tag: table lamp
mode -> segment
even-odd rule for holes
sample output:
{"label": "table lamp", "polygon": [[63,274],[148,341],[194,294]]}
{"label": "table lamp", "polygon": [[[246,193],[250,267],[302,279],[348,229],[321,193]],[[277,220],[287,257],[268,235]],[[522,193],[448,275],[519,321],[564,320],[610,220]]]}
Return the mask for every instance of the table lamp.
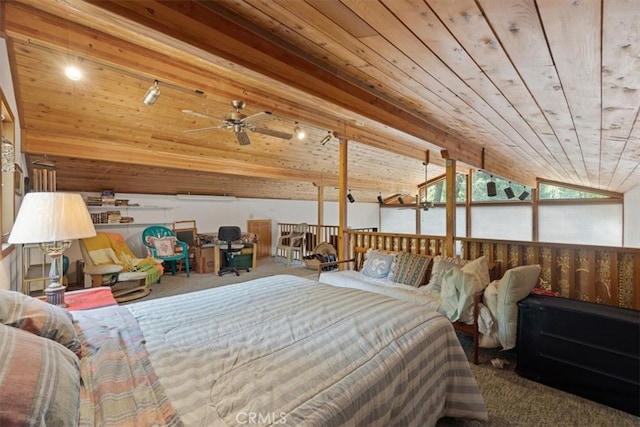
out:
{"label": "table lamp", "polygon": [[61,277],[61,262],[63,252],[70,247],[72,240],[80,239],[95,236],[96,232],[86,205],[80,194],[57,192],[33,192],[26,195],[23,199],[13,227],[8,240],[9,244],[29,244],[38,243],[43,252],[51,258],[51,266],[49,276],[50,284],[44,291],[48,302],[55,305],[64,306],[64,295],[65,287],[60,283]]}

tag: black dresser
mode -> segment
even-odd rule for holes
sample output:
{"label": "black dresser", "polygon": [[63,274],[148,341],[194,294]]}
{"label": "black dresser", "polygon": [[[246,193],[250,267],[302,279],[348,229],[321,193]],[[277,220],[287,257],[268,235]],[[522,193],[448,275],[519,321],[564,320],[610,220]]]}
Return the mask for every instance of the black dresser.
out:
{"label": "black dresser", "polygon": [[604,404],[640,416],[640,311],[632,310],[561,298],[537,295],[530,295],[518,304],[517,366],[515,370],[521,376]]}

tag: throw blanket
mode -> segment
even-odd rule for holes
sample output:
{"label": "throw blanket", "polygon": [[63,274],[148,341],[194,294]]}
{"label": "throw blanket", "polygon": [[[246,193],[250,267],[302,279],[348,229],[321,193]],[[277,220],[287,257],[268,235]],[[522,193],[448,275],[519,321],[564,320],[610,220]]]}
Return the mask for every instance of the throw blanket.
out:
{"label": "throw blanket", "polygon": [[98,309],[74,313],[75,325],[81,345],[82,356],[80,360],[81,368],[80,409],[79,426],[104,426],[182,426],[183,424],[161,386],[149,360],[142,333],[136,321],[125,307],[108,307],[108,310]]}
{"label": "throw blanket", "polygon": [[83,242],[91,260],[95,265],[116,264],[122,266],[124,271],[129,272],[140,271],[146,273],[145,283],[148,285],[157,282],[163,274],[162,264],[157,262],[154,258],[150,257],[141,259],[136,257],[127,245],[124,239],[120,234],[114,233],[104,233],[100,232],[94,237],[83,239]]}

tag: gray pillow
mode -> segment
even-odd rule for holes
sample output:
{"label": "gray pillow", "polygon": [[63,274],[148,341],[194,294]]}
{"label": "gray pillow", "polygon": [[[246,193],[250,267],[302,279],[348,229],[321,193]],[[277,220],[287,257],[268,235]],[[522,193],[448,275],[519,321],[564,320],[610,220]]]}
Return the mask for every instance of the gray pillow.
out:
{"label": "gray pillow", "polygon": [[429,282],[426,286],[426,288],[433,291],[440,292],[443,275],[452,268],[456,267],[460,268],[470,261],[468,261],[458,257],[445,257],[438,255],[433,259],[433,265]]}
{"label": "gray pillow", "polygon": [[367,257],[364,263],[362,270],[363,275],[373,278],[384,278],[388,276],[392,264],[395,258],[395,254],[387,254],[372,250],[367,252]]}

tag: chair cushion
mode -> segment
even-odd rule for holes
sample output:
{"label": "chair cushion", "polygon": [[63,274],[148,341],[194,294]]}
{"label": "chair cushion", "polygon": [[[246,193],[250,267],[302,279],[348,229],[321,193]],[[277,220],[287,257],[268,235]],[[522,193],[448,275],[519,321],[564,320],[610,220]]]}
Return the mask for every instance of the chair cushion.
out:
{"label": "chair cushion", "polygon": [[170,257],[176,255],[175,248],[176,242],[176,238],[172,236],[161,237],[147,236],[147,242],[152,246],[153,246],[156,252],[156,256],[161,257]]}

